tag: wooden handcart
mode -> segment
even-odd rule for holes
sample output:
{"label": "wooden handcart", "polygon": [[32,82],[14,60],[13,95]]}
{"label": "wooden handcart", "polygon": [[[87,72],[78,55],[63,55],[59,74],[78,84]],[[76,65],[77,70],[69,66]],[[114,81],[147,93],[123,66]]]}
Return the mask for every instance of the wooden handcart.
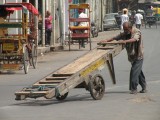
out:
{"label": "wooden handcart", "polygon": [[63,67],[43,78],[34,83],[32,86],[26,87],[19,91],[15,92],[16,98],[16,100],[23,100],[27,98],[34,98],[45,97],[46,99],[50,99],[54,97],[58,100],[64,100],[67,96],[70,90],[74,88],[84,88],[89,91],[90,91],[91,96],[96,100],[102,99],[103,96],[105,92],[105,83],[107,76],[106,72],[109,70],[113,84],[116,84],[115,74],[114,70],[113,57],[114,57],[120,53],[123,49],[123,45],[114,42],[112,43],[100,43],[98,47],[90,51],[78,59]]}
{"label": "wooden handcart", "polygon": [[[28,3],[8,3],[4,4],[0,4],[0,10],[1,11],[0,16],[0,71],[17,70],[23,69],[26,75],[28,72],[30,64],[34,68],[36,68],[37,58],[37,35],[35,25],[35,19],[38,15],[38,11],[32,4]],[[15,11],[19,14],[18,18],[13,17],[16,15],[14,15]]]}

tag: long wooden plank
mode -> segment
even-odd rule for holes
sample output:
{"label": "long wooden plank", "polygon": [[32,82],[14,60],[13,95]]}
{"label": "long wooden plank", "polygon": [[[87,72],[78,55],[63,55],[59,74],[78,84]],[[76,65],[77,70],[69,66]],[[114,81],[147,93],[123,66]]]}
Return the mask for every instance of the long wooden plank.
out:
{"label": "long wooden plank", "polygon": [[33,94],[47,94],[49,92],[47,91],[35,91],[31,93],[32,92],[26,91],[18,91],[20,92],[15,92],[15,95],[20,95],[24,94],[22,95]]}
{"label": "long wooden plank", "polygon": [[57,81],[39,81],[39,84],[53,84],[51,83],[56,84],[63,82],[62,80],[60,81],[61,80]]}
{"label": "long wooden plank", "polygon": [[65,80],[45,80],[46,82],[50,81],[51,82],[63,82]]}
{"label": "long wooden plank", "polygon": [[64,80],[68,78],[69,77],[47,77],[46,80]]}
{"label": "long wooden plank", "polygon": [[44,84],[36,83],[32,85],[35,86],[54,86],[52,87],[59,85],[57,84],[47,84],[49,83],[46,84],[42,83]]}
{"label": "long wooden plank", "polygon": [[95,49],[90,52],[83,56],[71,63],[57,71],[55,73],[59,74],[64,73],[62,74],[66,73],[65,74],[75,73],[81,70],[86,66],[87,66],[94,61],[98,59],[104,55],[108,52],[110,51],[108,50],[99,50]]}
{"label": "long wooden plank", "polygon": [[54,77],[68,77],[72,75],[73,75],[73,73],[69,74],[61,74],[55,73],[51,76]]}

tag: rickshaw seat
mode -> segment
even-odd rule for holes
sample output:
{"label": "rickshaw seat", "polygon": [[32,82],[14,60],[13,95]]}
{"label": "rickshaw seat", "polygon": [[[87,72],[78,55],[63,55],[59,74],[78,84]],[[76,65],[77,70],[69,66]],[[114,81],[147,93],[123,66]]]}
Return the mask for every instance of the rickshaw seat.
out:
{"label": "rickshaw seat", "polygon": [[78,39],[79,40],[80,39],[84,39],[89,38],[89,33],[72,33],[71,36],[71,38],[75,40]]}
{"label": "rickshaw seat", "polygon": [[70,18],[70,22],[89,22],[91,20],[88,18]]}
{"label": "rickshaw seat", "polygon": [[71,31],[76,30],[89,30],[90,28],[90,26],[70,26],[69,28]]}

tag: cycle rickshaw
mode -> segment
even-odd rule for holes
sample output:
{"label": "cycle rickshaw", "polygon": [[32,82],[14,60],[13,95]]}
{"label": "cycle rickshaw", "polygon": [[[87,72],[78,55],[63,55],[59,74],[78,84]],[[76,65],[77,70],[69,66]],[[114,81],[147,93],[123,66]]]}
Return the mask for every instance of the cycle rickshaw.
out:
{"label": "cycle rickshaw", "polygon": [[[90,8],[89,4],[70,4],[69,7],[69,11],[68,9],[69,13],[69,49],[70,51],[70,47],[71,43],[75,43],[78,42],[79,44],[79,50],[80,48],[80,44],[82,41],[86,43],[89,43],[90,51],[91,49],[91,39],[90,32],[91,32],[90,28],[91,30],[90,26],[91,22],[90,24]],[[76,14],[79,9],[83,9],[86,10],[87,14],[87,18],[77,18],[77,15]],[[74,25],[81,22],[85,22],[88,24],[85,26],[80,26]],[[80,31],[78,32],[75,31]],[[84,32],[81,32],[82,31]]]}
{"label": "cycle rickshaw", "polygon": [[[37,35],[35,25],[35,19],[38,15],[38,11],[32,4],[28,3],[7,3],[5,4],[0,4],[0,53],[0,71],[16,70],[23,69],[25,74],[27,74],[29,69],[29,66],[33,66],[33,68],[36,68],[37,58]],[[14,16],[19,16],[17,17]]]}
{"label": "cycle rickshaw", "polygon": [[157,27],[157,18],[154,16],[146,16],[145,19],[145,28],[147,28],[147,25],[150,29],[151,27],[151,26],[155,25],[156,29]]}

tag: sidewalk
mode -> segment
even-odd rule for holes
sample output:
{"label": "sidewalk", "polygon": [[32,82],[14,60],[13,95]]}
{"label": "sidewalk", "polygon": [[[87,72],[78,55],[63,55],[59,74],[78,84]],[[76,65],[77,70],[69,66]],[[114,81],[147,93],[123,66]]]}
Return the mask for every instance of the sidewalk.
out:
{"label": "sidewalk", "polygon": [[53,46],[44,47],[38,46],[38,50],[37,53],[38,51],[38,56],[41,55],[43,55],[44,54],[52,51],[63,50],[63,46],[59,44],[56,44]]}
{"label": "sidewalk", "polygon": [[[120,32],[120,30],[109,30],[111,31],[107,31],[99,32],[99,36],[94,38],[91,37],[91,41],[93,42],[97,42],[103,40],[105,40],[112,37]],[[41,55],[42,55],[49,52],[54,51],[65,50],[63,49],[68,48],[68,45],[63,46],[58,43],[53,46],[45,47],[40,47],[39,45],[38,50],[38,56]]]}

